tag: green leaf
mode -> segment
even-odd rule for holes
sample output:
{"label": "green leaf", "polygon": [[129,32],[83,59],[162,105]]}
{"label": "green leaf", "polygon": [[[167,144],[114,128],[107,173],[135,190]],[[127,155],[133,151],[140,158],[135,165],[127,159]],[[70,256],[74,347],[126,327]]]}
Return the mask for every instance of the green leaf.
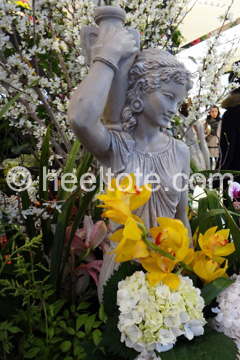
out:
{"label": "green leaf", "polygon": [[94,343],[96,345],[98,345],[101,340],[102,334],[100,330],[99,329],[95,329],[97,330],[94,330],[92,334]]}
{"label": "green leaf", "polygon": [[[50,132],[50,128],[49,125],[43,142],[39,166],[39,195],[40,205],[42,208],[44,202],[45,202],[49,200],[48,188],[48,178],[47,176],[49,167],[48,164],[50,152],[49,142]],[[45,219],[41,218],[41,225],[43,237],[43,244],[45,253],[48,253],[48,251],[52,245],[52,236],[50,236],[51,230],[50,225],[50,218]]]}
{"label": "green leaf", "polygon": [[104,307],[103,302],[100,306],[99,311],[99,319],[103,321],[105,317]]}
{"label": "green leaf", "polygon": [[[219,209],[221,208],[220,204],[220,200],[216,191],[217,190],[212,190],[210,191],[206,189],[205,190],[205,191],[207,195],[209,207],[209,210]],[[219,231],[220,230],[224,227],[223,226],[222,215],[215,215],[213,219],[213,226],[217,226]]]}
{"label": "green leaf", "polygon": [[82,302],[78,305],[77,310],[77,311],[82,310],[83,310],[87,309],[90,305],[90,303],[84,301],[80,301]]}
{"label": "green leaf", "polygon": [[192,222],[191,227],[192,225],[192,230],[193,234],[194,234],[198,226],[200,226],[200,224],[202,224],[208,219],[215,217],[217,215],[223,214],[225,213],[224,209],[214,209],[216,210],[211,210],[204,213],[204,214],[200,216],[199,215],[197,219]]}
{"label": "green leaf", "polygon": [[[71,149],[68,159],[64,168],[63,175],[70,173],[72,173],[75,163],[77,156],[79,152],[80,146],[81,145],[79,141],[76,139]],[[61,184],[58,190],[57,201],[59,201],[64,200],[68,198],[71,192],[69,191],[64,190]],[[57,223],[58,214],[59,214],[57,210],[54,210],[53,217],[53,223]],[[72,188],[71,184],[67,184],[66,182],[65,187],[66,188]]]}
{"label": "green leaf", "polygon": [[22,331],[19,327],[15,326],[11,326],[8,330],[9,332],[14,333],[22,332]]}
{"label": "green leaf", "polygon": [[172,350],[166,352],[160,353],[161,359],[164,360],[218,360],[236,360],[238,352],[237,346],[232,339],[223,334],[218,332],[210,327],[205,326],[204,331],[204,335],[195,337],[192,341],[184,340],[178,341],[174,346]]}
{"label": "green leaf", "polygon": [[84,332],[80,331],[79,330],[76,334],[76,336],[80,339],[85,338],[86,334]]}
{"label": "green leaf", "polygon": [[79,316],[76,321],[76,331],[78,331],[87,320],[88,316],[88,314],[83,314]]}
{"label": "green leaf", "polygon": [[233,283],[235,282],[229,278],[221,277],[217,279],[208,284],[201,289],[201,296],[202,296],[204,300],[206,305],[209,305],[212,301],[214,299],[224,290]]}
{"label": "green leaf", "polygon": [[190,167],[193,173],[199,173],[199,171],[197,167],[192,159],[190,159]]}
{"label": "green leaf", "polygon": [[65,341],[61,343],[59,347],[61,351],[66,352],[71,349],[71,342],[69,341]]}
{"label": "green leaf", "polygon": [[24,355],[24,358],[29,359],[35,358],[36,355],[40,352],[41,348],[33,348],[29,349]]}
{"label": "green leaf", "polygon": [[66,328],[68,334],[71,335],[75,335],[75,330],[73,328],[69,327]]}
{"label": "green leaf", "polygon": [[56,317],[56,316],[62,308],[66,303],[66,300],[62,299],[61,299],[57,301],[51,305],[50,306],[50,311],[53,318]]}
{"label": "green leaf", "polygon": [[85,330],[86,334],[90,333],[90,332],[92,329],[94,322],[95,322],[96,314],[93,314],[89,316],[86,321],[84,325],[85,325]]}
{"label": "green leaf", "polygon": [[228,224],[229,229],[230,227],[230,233],[233,239],[234,244],[235,246],[235,250],[232,254],[228,256],[229,261],[229,265],[235,261],[236,260],[237,260],[239,264],[240,260],[240,231],[239,227],[238,227],[230,214],[226,208],[224,206],[225,215],[226,213],[226,217]]}

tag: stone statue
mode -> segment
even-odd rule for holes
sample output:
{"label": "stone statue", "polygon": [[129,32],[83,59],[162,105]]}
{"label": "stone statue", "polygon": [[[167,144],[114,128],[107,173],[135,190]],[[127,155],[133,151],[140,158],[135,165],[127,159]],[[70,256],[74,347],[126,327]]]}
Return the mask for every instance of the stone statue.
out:
{"label": "stone statue", "polygon": [[[115,177],[121,173],[139,172],[138,185],[143,185],[147,176],[156,182],[152,185],[153,191],[149,201],[141,208],[136,210],[136,214],[141,218],[147,228],[157,226],[156,217],[164,216],[180,219],[189,230],[190,236],[190,229],[186,211],[188,199],[187,185],[190,169],[190,158],[187,146],[181,141],[174,139],[172,135],[166,128],[176,113],[180,105],[187,96],[188,91],[192,86],[191,75],[177,59],[167,52],[159,49],[150,49],[139,52],[135,38],[129,31],[109,25],[105,30],[101,42],[97,40],[97,45],[94,49],[89,73],[74,92],[69,105],[68,116],[71,127],[80,141],[96,158],[105,169],[110,168]],[[121,93],[125,86],[120,86],[119,102],[124,104],[121,113],[114,118],[114,127],[107,118],[106,126],[100,119],[104,112],[109,114],[114,112],[114,102],[116,103],[117,93],[113,101],[109,103],[109,94],[121,63],[128,67],[128,88],[125,94]],[[113,271],[114,261],[114,254],[106,257],[100,276],[100,287]],[[114,224],[110,225],[114,228]]]}

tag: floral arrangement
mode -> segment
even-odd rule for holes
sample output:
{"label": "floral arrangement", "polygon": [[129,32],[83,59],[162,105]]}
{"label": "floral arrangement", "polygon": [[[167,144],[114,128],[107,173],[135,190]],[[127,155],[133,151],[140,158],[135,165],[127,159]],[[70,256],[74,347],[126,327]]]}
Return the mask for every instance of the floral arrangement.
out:
{"label": "floral arrangement", "polygon": [[[234,242],[228,241],[230,229],[217,229],[216,225],[197,235],[197,243],[195,249],[190,247],[190,241],[187,230],[181,221],[163,217],[157,219],[159,226],[147,230],[140,218],[132,213],[148,200],[151,194],[151,189],[149,184],[140,187],[136,186],[134,175],[130,173],[119,185],[115,179],[109,184],[106,195],[98,195],[99,200],[105,202],[99,206],[105,209],[102,215],[124,226],[111,235],[110,239],[118,244],[114,251],[115,255],[115,262],[125,262],[111,277],[104,289],[103,304],[110,319],[105,328],[111,327],[111,333],[115,333],[119,343],[110,346],[110,351],[130,359],[138,359],[144,356],[148,359],[161,355],[161,359],[167,359],[166,355],[186,345],[183,338],[191,342],[192,351],[196,345],[194,337],[203,337],[205,342],[210,340],[209,332],[215,331],[205,324],[211,321],[206,317],[206,309],[221,291],[227,288],[233,282],[227,275],[228,261],[227,257],[235,252]],[[232,346],[231,353],[229,358],[236,359],[237,349],[232,339]],[[109,334],[107,329],[102,338],[105,346]],[[215,332],[215,338],[225,335]],[[132,264],[129,271],[128,263]]]}

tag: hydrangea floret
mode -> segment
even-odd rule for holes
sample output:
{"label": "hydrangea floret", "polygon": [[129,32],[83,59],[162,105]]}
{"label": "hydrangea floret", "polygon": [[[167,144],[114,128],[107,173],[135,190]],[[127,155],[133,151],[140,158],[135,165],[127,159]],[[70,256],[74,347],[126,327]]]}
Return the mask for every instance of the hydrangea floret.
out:
{"label": "hydrangea floret", "polygon": [[[216,301],[217,299],[218,306],[212,309],[213,313],[217,314],[215,318],[213,319],[211,324],[217,331],[221,332],[230,337],[234,340],[237,345],[240,351],[240,304],[239,300],[240,296],[240,275],[234,274],[231,278],[235,282],[218,295]],[[240,357],[238,354],[238,360]]]}
{"label": "hydrangea floret", "polygon": [[194,287],[190,278],[179,275],[180,284],[177,290],[173,290],[162,282],[158,283],[152,287],[149,283],[147,274],[142,271],[138,271],[118,284],[117,303],[120,312],[118,324],[118,328],[121,333],[121,341],[125,343],[127,347],[133,348],[140,353],[145,349],[149,351],[155,350],[161,352],[170,350],[176,342],[179,336],[184,335],[187,339],[191,340],[196,336],[202,335],[204,331],[205,320],[203,314],[204,301],[200,295],[200,290]]}

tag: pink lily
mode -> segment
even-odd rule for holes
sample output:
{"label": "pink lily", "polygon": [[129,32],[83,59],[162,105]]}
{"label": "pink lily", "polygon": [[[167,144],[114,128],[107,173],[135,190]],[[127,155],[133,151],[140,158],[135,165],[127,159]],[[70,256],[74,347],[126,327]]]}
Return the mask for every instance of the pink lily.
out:
{"label": "pink lily", "polygon": [[240,184],[238,182],[234,182],[230,180],[229,179],[228,184],[229,184],[228,193],[232,201],[234,200],[232,199],[238,197],[240,189]]}
{"label": "pink lily", "polygon": [[79,296],[79,295],[85,291],[88,285],[90,280],[90,275],[94,280],[94,281],[97,287],[98,283],[98,275],[100,271],[102,264],[102,260],[96,260],[90,263],[79,265],[75,270],[75,277],[76,281],[74,286],[75,290],[75,295]]}
{"label": "pink lily", "polygon": [[[71,249],[74,249],[76,254],[80,254],[84,252],[90,254],[91,251],[100,246],[105,254],[108,250],[106,242],[108,230],[104,222],[105,221],[99,221],[94,224],[92,220],[89,216],[85,216],[84,219],[83,228],[77,230],[74,236],[70,246]],[[72,227],[68,227],[66,233],[65,242],[65,246],[67,246],[71,231]]]}

